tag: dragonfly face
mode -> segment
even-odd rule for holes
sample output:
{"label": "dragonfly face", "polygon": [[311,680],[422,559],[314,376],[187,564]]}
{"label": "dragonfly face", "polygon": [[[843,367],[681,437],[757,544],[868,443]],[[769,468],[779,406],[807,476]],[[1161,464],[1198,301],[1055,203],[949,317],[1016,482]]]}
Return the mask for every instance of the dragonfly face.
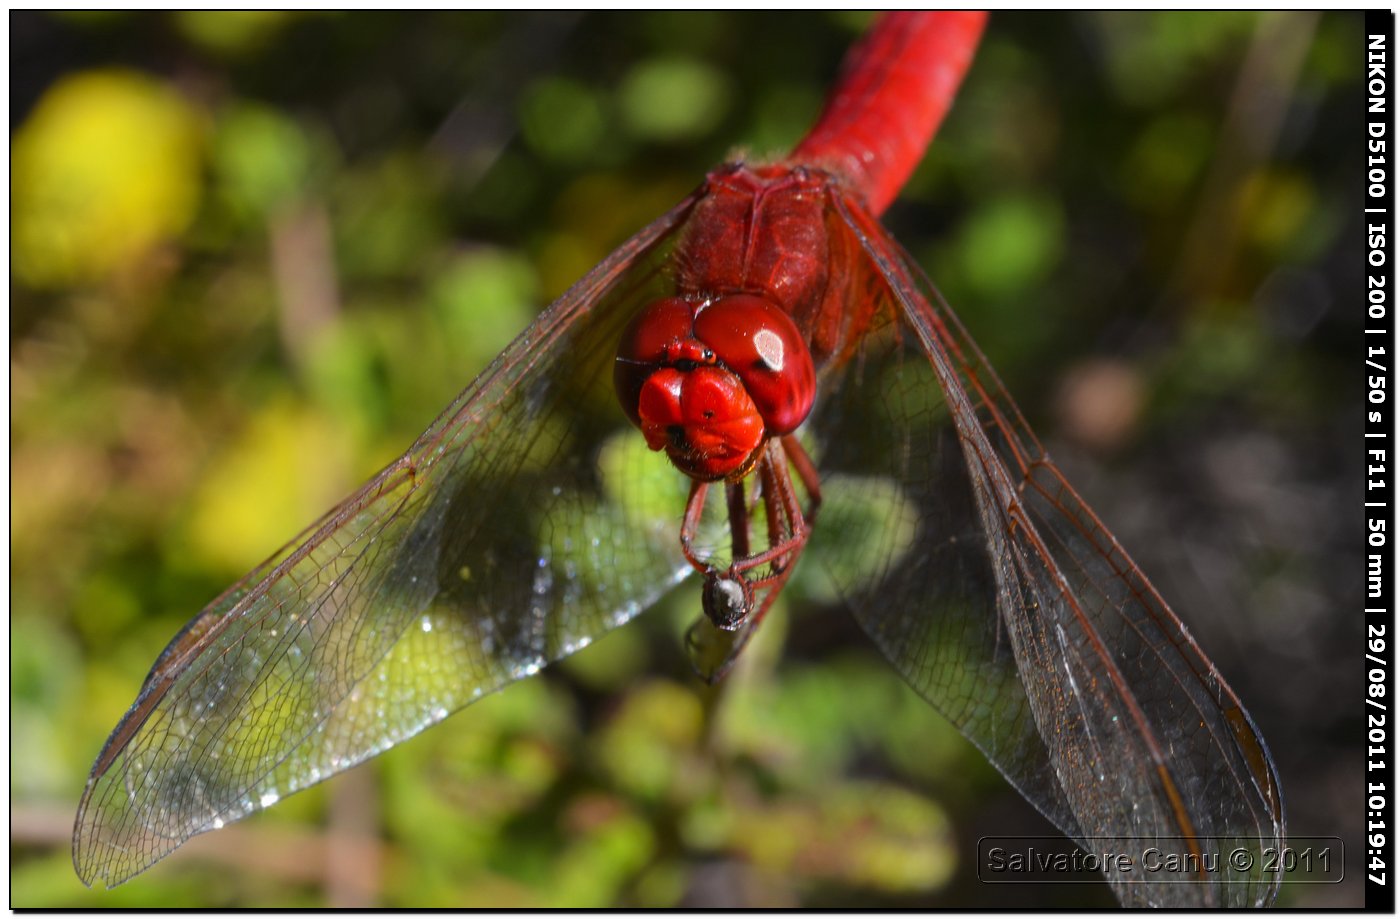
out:
{"label": "dragonfly face", "polygon": [[815,373],[807,346],[788,314],[766,299],[750,294],[730,294],[714,297],[699,295],[663,299],[645,308],[622,338],[614,379],[624,411],[643,432],[651,449],[664,451],[678,469],[701,482],[742,478],[752,467],[766,439],[794,432],[810,411],[815,394]]}

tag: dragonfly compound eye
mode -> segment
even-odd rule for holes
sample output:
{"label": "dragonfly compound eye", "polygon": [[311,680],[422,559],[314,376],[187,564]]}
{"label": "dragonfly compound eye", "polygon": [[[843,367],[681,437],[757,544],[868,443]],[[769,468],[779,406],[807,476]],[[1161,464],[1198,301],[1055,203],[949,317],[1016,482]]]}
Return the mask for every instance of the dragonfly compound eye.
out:
{"label": "dragonfly compound eye", "polygon": [[680,297],[670,297],[653,302],[640,312],[622,335],[614,368],[614,384],[621,406],[635,425],[641,425],[638,409],[641,390],[647,379],[657,368],[671,362],[681,343],[692,340],[695,305]]}
{"label": "dragonfly compound eye", "polygon": [[701,310],[694,321],[694,336],[712,349],[720,362],[739,376],[762,417],[769,436],[789,434],[804,421],[812,407],[815,395],[815,371],[811,355],[803,336],[789,315],[769,300],[750,294],[735,294],[721,297]]}

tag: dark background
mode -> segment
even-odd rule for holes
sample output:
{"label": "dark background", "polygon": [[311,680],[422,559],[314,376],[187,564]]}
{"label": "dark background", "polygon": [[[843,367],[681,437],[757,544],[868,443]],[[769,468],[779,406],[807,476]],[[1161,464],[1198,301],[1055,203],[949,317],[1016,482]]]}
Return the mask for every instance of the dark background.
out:
{"label": "dark background", "polygon": [[[539,308],[733,152],[779,155],[801,135],[865,15],[730,14],[11,14],[11,904],[15,906],[604,905],[1014,906],[1111,904],[1102,885],[1034,888],[980,884],[971,858],[978,836],[1055,832],[877,658],[839,611],[787,609],[772,619],[719,700],[716,744],[701,752],[701,696],[679,649],[691,594],[366,765],[231,829],[209,835],[115,892],[84,891],[67,854],[73,811],[91,762],[165,641],[203,604],[403,448]],[[995,15],[956,108],[886,223],[941,287],[1067,473],[1169,600],[1248,706],[1278,761],[1291,835],[1341,835],[1349,849],[1345,883],[1286,886],[1281,904],[1359,905],[1362,795],[1360,327],[1362,43],[1359,14],[1249,13]]]}

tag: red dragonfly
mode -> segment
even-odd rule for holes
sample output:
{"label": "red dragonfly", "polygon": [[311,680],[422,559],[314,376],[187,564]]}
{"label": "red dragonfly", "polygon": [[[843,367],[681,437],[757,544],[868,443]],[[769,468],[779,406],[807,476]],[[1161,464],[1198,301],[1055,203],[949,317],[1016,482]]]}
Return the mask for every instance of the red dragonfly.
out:
{"label": "red dragonfly", "polygon": [[[720,166],[689,197],[632,238],[546,310],[437,420],[404,455],[204,609],[167,646],[95,763],[77,814],[72,853],[84,882],[122,883],[199,833],[219,828],[381,752],[478,699],[575,651],[646,610],[680,582],[697,578],[703,614],[687,638],[701,677],[721,677],[799,563],[813,533],[838,517],[842,538],[879,548],[869,565],[826,564],[826,573],[875,645],[918,692],[951,719],[1038,809],[1090,852],[1140,852],[1151,846],[1197,859],[1171,883],[1136,859],[1108,879],[1125,905],[1267,905],[1279,887],[1259,856],[1284,840],[1280,785],[1267,748],[1241,703],[1157,592],[1054,466],[949,306],[877,220],[921,157],[971,60],[985,21],[977,12],[883,16],[851,54],[819,123],[784,162]],[[1226,859],[1241,847],[1253,860]]]}

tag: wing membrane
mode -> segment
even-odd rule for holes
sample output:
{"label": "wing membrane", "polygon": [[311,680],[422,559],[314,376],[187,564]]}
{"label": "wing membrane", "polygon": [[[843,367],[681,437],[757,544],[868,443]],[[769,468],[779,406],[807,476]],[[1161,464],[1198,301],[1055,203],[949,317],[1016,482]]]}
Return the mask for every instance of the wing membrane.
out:
{"label": "wing membrane", "polygon": [[197,833],[220,827],[386,749],[478,698],[583,646],[648,607],[689,571],[674,537],[674,509],[684,503],[687,482],[666,464],[647,463],[639,438],[624,436],[625,419],[613,403],[611,374],[617,339],[642,300],[672,291],[667,255],[692,205],[687,201],[630,240],[553,305],[453,403],[404,456],[199,614],[162,653],[133,705],[98,758],[80,804],[74,834],[74,861],[81,879],[114,885],[139,872]]}
{"label": "wing membrane", "polygon": [[[1284,822],[1277,778],[1263,740],[1228,685],[1132,561],[1058,472],[952,312],[876,221],[856,206],[832,195],[833,232],[848,232],[866,257],[873,297],[882,300],[872,332],[825,387],[812,423],[823,475],[882,472],[918,522],[913,536],[889,554],[882,570],[858,583],[835,575],[860,624],[911,685],[952,720],[1026,796],[1068,835],[1095,851],[1138,852],[1153,844],[1221,867],[1171,876],[1171,884],[1141,868],[1109,879],[1122,902],[1137,905],[1263,905],[1276,895],[1277,878],[1261,871],[1260,848],[1282,844]],[[1255,852],[1253,871],[1234,871],[1223,857],[1238,844]]]}

